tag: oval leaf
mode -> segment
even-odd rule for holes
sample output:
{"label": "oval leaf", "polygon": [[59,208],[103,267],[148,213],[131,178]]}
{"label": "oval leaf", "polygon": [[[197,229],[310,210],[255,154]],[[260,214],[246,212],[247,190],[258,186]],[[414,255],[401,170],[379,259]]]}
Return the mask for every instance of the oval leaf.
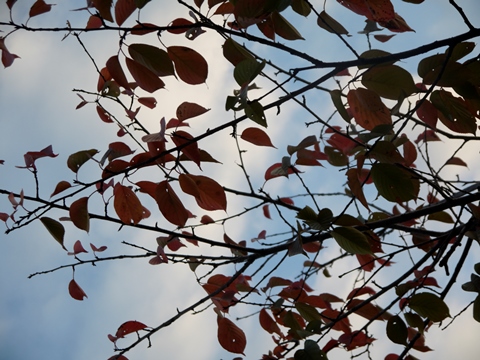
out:
{"label": "oval leaf", "polygon": [[183,204],[167,181],[161,181],[157,186],[155,192],[155,198],[159,208],[165,218],[170,222],[180,227],[184,226],[187,220],[189,215]]}
{"label": "oval leaf", "polygon": [[129,58],[126,58],[126,63],[129,70],[139,87],[140,87],[146,91],[152,93],[159,89],[164,88],[165,84],[159,77],[146,67],[135,61]]}
{"label": "oval leaf", "polygon": [[190,48],[181,46],[171,46],[167,48],[168,55],[175,65],[175,69],[177,74],[181,80],[189,84],[194,85],[201,84],[205,82],[208,76],[208,64],[202,55]]}
{"label": "oval leaf", "polygon": [[176,112],[176,113],[178,120],[183,121],[200,115],[203,114],[209,110],[195,103],[188,102],[184,102],[178,106]]}
{"label": "oval leaf", "polygon": [[400,168],[393,164],[377,163],[372,166],[371,172],[371,176],[379,194],[389,201],[394,202],[402,202],[411,200],[417,198],[419,192],[420,184],[418,179],[412,177],[410,173]]}
{"label": "oval leaf", "polygon": [[439,322],[450,316],[448,307],[444,301],[439,297],[435,294],[431,293],[417,293],[409,300],[408,305],[414,311],[421,316],[430,320],[434,322]]}
{"label": "oval leaf", "polygon": [[62,224],[59,222],[51,218],[47,217],[46,217],[39,218],[43,224],[54,238],[62,247],[63,249],[67,250],[64,245],[64,238],[65,230]]}
{"label": "oval leaf", "polygon": [[227,204],[225,192],[222,186],[212,179],[202,175],[181,174],[179,177],[179,182],[181,187],[184,192],[195,197],[198,205],[203,209],[212,211],[215,210],[222,210],[226,211]]}
{"label": "oval leaf", "polygon": [[388,320],[386,330],[387,336],[391,341],[397,344],[405,345],[407,344],[406,339],[407,341],[408,332],[407,327],[404,321],[398,316],[393,316]]}
{"label": "oval leaf", "polygon": [[91,159],[94,155],[98,153],[98,150],[94,149],[89,149],[91,150],[86,150],[80,151],[70,155],[68,158],[67,163],[68,168],[74,172],[75,173],[77,173],[80,167],[86,162]]}
{"label": "oval leaf", "polygon": [[218,316],[217,319],[218,330],[217,334],[218,340],[221,346],[226,350],[232,353],[244,354],[244,352],[246,345],[246,338],[244,332],[230,320],[224,317]]}
{"label": "oval leaf", "polygon": [[129,188],[118,183],[114,187],[114,207],[117,214],[122,222],[126,224],[131,224],[132,222],[135,224],[139,223],[143,217],[144,211],[143,207],[138,198],[133,191]]}
{"label": "oval leaf", "polygon": [[147,68],[151,71],[158,76],[165,76],[174,75],[174,69],[172,61],[166,51],[157,47],[145,44],[131,44],[128,49],[130,56],[137,62]]}
{"label": "oval leaf", "polygon": [[275,147],[272,143],[269,137],[263,130],[257,128],[253,128],[251,127],[246,129],[242,132],[241,137],[242,139],[251,143],[258,146],[264,146]]}
{"label": "oval leaf", "polygon": [[370,90],[363,88],[351,89],[347,95],[347,99],[350,106],[350,109],[358,125],[367,130],[373,130],[376,126],[383,125],[391,125],[392,121],[389,109],[382,102],[378,94]]}
{"label": "oval leaf", "polygon": [[74,299],[77,300],[81,301],[85,298],[88,298],[86,294],[81,287],[77,284],[75,280],[72,279],[69,284],[68,288],[70,296]]}
{"label": "oval leaf", "polygon": [[341,248],[342,248],[347,252],[353,254],[372,254],[371,247],[367,238],[363,233],[356,229],[351,227],[338,227],[329,233],[333,236],[333,237]]}
{"label": "oval leaf", "polygon": [[89,230],[89,219],[90,221],[88,210],[88,197],[82,197],[72,203],[69,210],[70,218],[75,226],[80,229],[85,230],[88,234]]}

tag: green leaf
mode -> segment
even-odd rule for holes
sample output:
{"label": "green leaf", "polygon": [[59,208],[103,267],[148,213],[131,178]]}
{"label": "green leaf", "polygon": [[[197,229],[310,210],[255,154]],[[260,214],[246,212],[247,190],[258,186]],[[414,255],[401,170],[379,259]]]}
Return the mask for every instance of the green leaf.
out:
{"label": "green leaf", "polygon": [[387,65],[385,66],[377,66],[370,69],[363,74],[361,82],[366,88],[375,92],[382,97],[393,100],[397,100],[403,97],[403,98],[417,92],[418,90],[410,73],[404,69],[396,65]]}
{"label": "green leaf", "polygon": [[430,100],[435,107],[440,111],[439,118],[445,126],[446,126],[451,130],[460,133],[470,133],[475,134],[477,126],[476,125],[476,120],[474,116],[463,99],[453,96],[450,92],[443,90],[436,90],[431,93]]}
{"label": "green leaf", "polygon": [[307,225],[316,230],[324,230],[328,228],[331,224],[333,219],[333,214],[331,210],[327,208],[321,210],[318,214],[309,206],[305,206],[303,209],[298,212],[296,218],[303,220]]}
{"label": "green leaf", "polygon": [[320,349],[318,344],[315,341],[311,340],[306,340],[304,344],[304,349],[298,350],[295,352],[294,357],[295,360],[326,360],[328,359],[326,354]]}
{"label": "green leaf", "polygon": [[389,201],[394,202],[402,202],[411,200],[417,198],[419,192],[420,184],[418,179],[412,177],[410,173],[392,164],[378,163],[372,165],[371,174],[374,183],[380,195]]}
{"label": "green leaf", "polygon": [[476,263],[474,266],[474,269],[476,273],[480,275],[480,263]]}
{"label": "green leaf", "polygon": [[428,218],[428,220],[433,220],[446,223],[450,223],[453,224],[454,222],[450,214],[444,211],[440,211],[442,212],[437,212],[429,215]]}
{"label": "green leaf", "polygon": [[47,217],[41,217],[40,220],[57,242],[61,245],[64,250],[67,250],[64,245],[64,238],[65,230],[62,224],[59,222],[51,218]]}
{"label": "green leaf", "polygon": [[330,233],[336,241],[340,247],[344,249],[347,252],[353,254],[359,254],[361,255],[372,254],[371,247],[369,242],[367,238],[363,233],[356,229],[351,227],[339,227],[330,232]]}
{"label": "green leaf", "polygon": [[347,35],[348,31],[338,22],[324,11],[322,11],[319,15],[317,19],[317,25],[331,33],[343,35]]}
{"label": "green leaf", "polygon": [[470,281],[466,283],[462,284],[462,288],[464,291],[471,292],[476,292],[480,294],[480,277],[474,274],[471,274],[471,281]]}
{"label": "green leaf", "polygon": [[94,149],[89,149],[91,150],[86,150],[80,151],[70,155],[68,158],[67,163],[68,168],[72,170],[75,173],[77,173],[80,167],[86,162],[91,159],[94,155],[98,153],[98,150]]}
{"label": "green leaf", "polygon": [[330,164],[334,166],[341,167],[348,165],[349,161],[348,157],[343,153],[337,149],[334,148],[330,146],[324,146],[324,151],[327,156],[327,160]]}
{"label": "green leaf", "polygon": [[254,101],[247,104],[245,108],[245,113],[247,117],[254,121],[258,124],[262,126],[267,127],[267,124],[265,115],[263,110],[263,106],[257,101]]}
{"label": "green leaf", "polygon": [[[463,42],[455,45],[452,51],[450,58],[451,61],[456,61],[462,58],[471,53],[474,49],[476,45],[474,42]],[[447,49],[445,53],[449,52],[448,51]]]}
{"label": "green leaf", "polygon": [[[367,59],[371,59],[379,57],[384,57],[390,55],[391,55],[391,53],[381,50],[374,49],[366,51],[360,55],[360,58]],[[384,66],[393,64],[396,61],[393,61],[389,62],[383,63],[380,65],[376,65],[379,66]],[[363,69],[371,67],[371,65],[359,65],[358,67],[359,69]]]}
{"label": "green leaf", "polygon": [[174,68],[173,63],[166,51],[150,45],[136,43],[138,44],[131,44],[128,49],[130,55],[134,60],[147,68],[151,71],[158,76],[165,76],[174,75]]}
{"label": "green leaf", "polygon": [[295,307],[303,318],[308,322],[310,322],[314,320],[321,320],[321,316],[317,309],[314,307],[308,304],[300,302],[295,302]]}
{"label": "green leaf", "polygon": [[334,90],[330,91],[330,95],[333,102],[338,112],[345,121],[350,122],[351,118],[352,118],[348,113],[343,103],[342,98],[342,93],[341,91],[336,89],[337,90]]}
{"label": "green leaf", "polygon": [[398,344],[407,345],[407,340],[408,332],[407,327],[404,321],[398,316],[392,316],[387,323],[386,329],[387,337],[394,343]]}
{"label": "green leaf", "polygon": [[450,316],[448,307],[444,301],[439,297],[432,293],[416,293],[409,301],[408,306],[418,314],[423,317],[428,319],[434,322],[439,322]]}
{"label": "green leaf", "polygon": [[255,79],[255,77],[259,75],[265,66],[265,62],[260,63],[255,60],[251,59],[245,59],[235,66],[234,73],[234,77],[237,83],[241,86],[248,84]]}
{"label": "green leaf", "polygon": [[310,5],[304,0],[292,0],[291,6],[294,11],[299,14],[306,17],[310,14],[311,10]]}
{"label": "green leaf", "polygon": [[279,12],[276,11],[271,14],[271,18],[273,23],[276,34],[283,38],[287,40],[295,40],[304,39],[295,27],[282,16]]}
{"label": "green leaf", "polygon": [[420,332],[423,332],[424,328],[424,323],[422,319],[418,314],[411,312],[408,312],[404,313],[405,318],[409,326],[419,329]]}

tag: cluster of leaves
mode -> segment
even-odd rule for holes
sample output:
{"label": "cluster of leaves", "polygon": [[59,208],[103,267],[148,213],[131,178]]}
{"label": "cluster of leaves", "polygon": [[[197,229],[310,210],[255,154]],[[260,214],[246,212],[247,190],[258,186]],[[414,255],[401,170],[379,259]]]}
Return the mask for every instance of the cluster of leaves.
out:
{"label": "cluster of leaves", "polygon": [[[467,166],[455,153],[437,170],[429,163],[427,143],[445,138],[471,142],[478,141],[476,135],[480,113],[480,62],[478,56],[469,57],[476,47],[470,39],[480,36],[480,31],[465,20],[470,32],[441,43],[396,54],[370,48],[351,61],[327,63],[276,41],[305,39],[287,18],[289,10],[304,18],[315,16],[317,26],[345,40],[348,30],[323,9],[320,13],[306,0],[280,0],[194,1],[195,6],[178,1],[190,14],[190,19],[175,18],[166,27],[139,21],[130,28],[121,27],[133,14],[150,5],[149,1],[117,0],[91,0],[80,10],[90,14],[84,29],[66,28],[79,39],[83,32],[123,30],[119,50],[99,67],[96,92],[79,92],[79,108],[93,105],[101,121],[114,124],[119,138],[128,135],[136,141],[137,150],[121,140],[109,144],[102,157],[98,149],[84,149],[69,155],[67,165],[76,179],[59,181],[48,200],[7,191],[14,212],[0,214],[9,232],[39,219],[60,246],[72,256],[87,252],[79,240],[69,253],[64,242],[66,230],[61,221],[70,220],[76,228],[89,233],[92,218],[132,227],[142,226],[162,234],[156,240],[156,249],[146,251],[151,265],[174,261],[187,263],[195,273],[207,265],[214,269],[196,278],[208,295],[181,314],[210,299],[217,316],[219,345],[233,353],[244,354],[247,342],[245,333],[228,316],[229,311],[253,295],[263,298],[258,310],[260,327],[273,336],[273,348],[263,359],[284,359],[295,349],[294,359],[327,358],[328,351],[340,347],[349,351],[366,348],[376,339],[369,335],[368,326],[375,321],[384,321],[387,339],[406,348],[401,355],[387,354],[387,360],[405,357],[409,350],[429,351],[424,338],[428,328],[452,315],[444,299],[459,274],[456,270],[441,291],[431,291],[440,285],[431,274],[439,267],[446,266],[454,250],[465,240],[467,253],[473,239],[478,241],[479,210],[473,203],[480,198],[476,181],[468,190],[458,190],[469,182],[443,180],[438,173],[446,165]],[[254,145],[276,148],[266,130],[268,110],[294,101],[322,127],[320,135],[311,134],[286,148],[287,154],[265,170],[264,182],[293,175],[301,180],[311,203],[296,206],[292,196],[271,197],[264,189],[254,191],[239,148],[239,158],[250,192],[232,189],[201,173],[203,165],[221,163],[200,146],[202,140],[231,127],[235,138]],[[150,134],[140,121],[139,110],[158,106],[154,94],[174,78],[190,86],[205,84],[209,74],[209,63],[201,53],[187,46],[127,42],[133,37],[167,33],[169,37],[183,36],[192,41],[212,30],[223,36],[222,56],[233,65],[233,77],[239,88],[225,98],[225,110],[235,113],[235,119],[198,135],[189,130],[187,120],[200,116],[208,118],[208,108],[186,100],[177,106],[175,119],[160,119],[159,132]],[[279,243],[265,247],[266,229],[259,234],[250,248],[245,241],[237,242],[224,233],[223,242],[199,237],[194,228],[222,223],[240,215],[223,218],[205,214],[197,221],[195,211],[227,211],[228,194],[239,194],[259,202],[250,212],[261,206],[266,219],[271,219],[270,208],[275,208],[288,229]],[[335,209],[321,208],[303,179],[313,165],[337,168],[345,176],[347,203],[336,215]],[[395,33],[413,31],[388,0],[337,0],[342,5],[368,20],[363,32],[367,37],[381,27]],[[346,298],[313,289],[306,281],[321,272],[328,276],[328,269],[343,258],[356,258],[360,278]],[[313,260],[304,261],[300,281],[274,275],[275,267],[257,279],[245,272],[253,263],[279,255],[312,254]],[[163,327],[149,327],[139,321],[126,321],[111,338],[118,352],[112,359],[127,359],[122,355]],[[336,77],[332,89],[324,89],[336,110],[329,121],[295,98]],[[371,286],[377,272],[394,265],[394,257],[410,250],[424,253],[409,269],[401,269],[393,282],[377,291]],[[284,69],[259,56],[235,39],[242,39],[281,51],[311,67]],[[232,256],[175,255],[179,248],[203,245],[225,248]],[[417,69],[420,84],[408,70],[397,64],[400,60],[435,49],[446,45],[446,51],[420,59]],[[55,156],[52,147],[25,153],[25,167],[37,177],[36,159]],[[324,263],[315,260],[324,253],[326,240],[333,239],[341,250],[341,256]],[[79,173],[86,162],[97,162],[101,170],[97,180],[85,183]],[[266,95],[254,97],[260,90],[255,81],[267,79],[273,87],[266,94],[283,90],[285,95],[268,103]],[[387,236],[396,229],[411,237],[411,244],[397,244],[387,250]],[[143,205],[152,199],[168,225],[161,227],[148,223],[154,210]],[[129,333],[146,331],[132,346],[118,350],[115,342]],[[17,57],[5,47],[5,38],[0,38],[3,65],[8,68]],[[30,10],[29,18],[50,11],[53,6],[37,0]],[[74,299],[83,300],[87,295],[73,278],[67,288]],[[44,207],[68,211],[68,218],[55,219],[45,216]],[[318,69],[328,70],[319,80],[307,81],[299,75]],[[231,275],[222,274],[218,269],[227,264],[244,264]],[[164,178],[158,183],[142,176],[154,167]],[[359,330],[349,322],[353,313],[368,320]],[[471,282],[463,285],[464,290],[478,292],[478,276],[473,274]],[[435,220],[447,224],[447,231],[433,231],[426,227]],[[127,115],[128,123],[121,122],[111,109],[116,104]],[[105,213],[90,210],[93,197],[103,202]],[[396,294],[384,307],[376,303],[390,290]],[[268,74],[270,69],[289,77],[283,84]],[[25,200],[44,204],[33,211],[22,207]],[[108,249],[90,244],[96,261],[102,261],[96,254]],[[320,341],[335,330],[340,334],[320,346]],[[235,132],[238,124],[253,121],[239,135]],[[191,212],[186,206],[190,196],[199,208]],[[474,319],[479,320],[479,296],[474,304]],[[284,88],[295,81],[305,84],[291,91]],[[394,34],[375,36],[381,42],[389,41]],[[294,221],[286,220],[281,211],[294,213]],[[10,22],[17,30],[27,27]],[[21,207],[26,215],[14,216]],[[10,11],[16,1],[6,1]],[[349,214],[353,203],[358,213]],[[249,34],[256,26],[259,36]],[[73,268],[87,262],[79,260]],[[215,21],[225,19],[225,26]],[[419,4],[424,1],[403,1]]]}

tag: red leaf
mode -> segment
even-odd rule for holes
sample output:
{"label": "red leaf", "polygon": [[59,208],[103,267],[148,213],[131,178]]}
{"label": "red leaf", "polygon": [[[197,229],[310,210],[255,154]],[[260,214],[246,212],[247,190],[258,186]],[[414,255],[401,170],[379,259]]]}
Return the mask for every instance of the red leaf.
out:
{"label": "red leaf", "polygon": [[121,26],[124,22],[136,9],[136,1],[134,0],[118,0],[115,5],[115,18],[118,25]]}
{"label": "red leaf", "polygon": [[189,84],[194,85],[201,84],[205,82],[208,76],[208,65],[205,59],[198,53],[191,48],[180,46],[171,46],[167,48],[169,56],[175,65],[175,69],[180,79]]}
{"label": "red leaf", "polygon": [[269,137],[262,129],[250,127],[246,129],[242,132],[241,137],[244,140],[256,145],[261,146],[266,146],[275,147],[272,143]]}
{"label": "red leaf", "polygon": [[165,218],[170,222],[180,227],[184,226],[188,218],[188,212],[185,208],[183,204],[176,194],[173,189],[167,181],[161,181],[157,186],[155,192],[155,198],[159,208]]}
{"label": "red leaf", "polygon": [[98,29],[102,27],[103,25],[102,20],[99,16],[95,15],[91,15],[88,20],[87,22],[86,29]]}
{"label": "red leaf", "polygon": [[200,176],[188,174],[181,174],[179,177],[179,182],[181,187],[184,192],[195,197],[198,206],[206,210],[222,210],[226,211],[227,203],[225,192],[222,186],[212,179],[205,176]]}
{"label": "red leaf", "polygon": [[268,204],[262,207],[263,213],[266,218],[271,219],[271,217]]}
{"label": "red leaf", "polygon": [[30,9],[29,14],[30,17],[33,17],[50,11],[52,6],[52,4],[46,4],[44,0],[37,0],[32,6]]}
{"label": "red leaf", "polygon": [[288,175],[295,173],[302,173],[294,167],[290,165],[286,171],[281,163],[275,163],[267,169],[264,176],[266,181],[270,180],[270,179],[282,176],[288,177]]}
{"label": "red leaf", "polygon": [[16,2],[18,0],[7,0],[6,3],[9,9],[11,10],[13,6]]}
{"label": "red leaf", "polygon": [[139,199],[131,189],[118,183],[114,187],[114,207],[117,214],[122,222],[126,224],[134,223],[135,224],[139,223],[143,218],[144,209]]}
{"label": "red leaf", "polygon": [[113,121],[110,115],[101,107],[97,105],[96,108],[98,116],[99,114],[100,119],[106,123],[113,123]]}
{"label": "red leaf", "polygon": [[446,163],[446,164],[451,165],[456,165],[468,167],[466,163],[461,159],[457,157],[451,157]]}
{"label": "red leaf", "polygon": [[124,323],[123,323],[118,329],[115,335],[118,338],[122,338],[126,335],[135,332],[136,332],[144,329],[148,327],[144,324],[140,322],[136,321],[128,321]]}
{"label": "red leaf", "polygon": [[109,71],[108,71],[107,67],[103,67],[100,72],[98,81],[97,86],[97,91],[100,92],[104,90],[106,82],[112,79],[112,77]]}
{"label": "red leaf", "polygon": [[5,39],[2,37],[0,37],[0,48],[2,51],[2,63],[4,66],[6,68],[12,65],[13,62],[15,58],[19,58],[18,56],[9,52],[5,44]]}
{"label": "red leaf", "polygon": [[80,229],[85,230],[88,234],[89,230],[89,219],[90,221],[88,210],[88,197],[83,197],[73,202],[70,206],[69,212],[70,218],[75,226]]}
{"label": "red leaf", "polygon": [[[434,130],[436,130],[436,126],[438,119],[438,111],[436,107],[429,101],[425,99],[416,111],[417,116]],[[417,106],[418,104],[420,100],[418,100],[417,102]]]}
{"label": "red leaf", "polygon": [[417,144],[422,141],[426,142],[433,141],[441,141],[441,140],[436,134],[434,130],[426,130],[418,136],[415,142]]}
{"label": "red leaf", "polygon": [[53,151],[52,145],[51,145],[39,151],[33,151],[27,152],[24,156],[24,157],[26,168],[36,168],[35,165],[35,161],[40,158],[45,157],[54,157],[58,156],[58,154],[54,154]]}
{"label": "red leaf", "polygon": [[80,286],[72,279],[69,284],[68,288],[70,296],[74,299],[77,300],[81,301],[85,298],[88,298],[86,294]]}
{"label": "red leaf", "polygon": [[364,294],[376,295],[376,291],[371,288],[367,286],[365,286],[365,287],[353,289],[349,294],[347,297],[347,299],[349,299],[360,296]]}
{"label": "red leaf", "polygon": [[[171,27],[186,26],[193,25],[193,22],[184,18],[178,18],[174,20],[173,20],[169,26]],[[184,28],[180,28],[176,29],[168,28],[167,31],[173,34],[179,34],[184,33],[190,29],[187,27]]]}
{"label": "red leaf", "polygon": [[109,73],[116,82],[125,89],[130,91],[130,86],[123,70],[118,59],[117,55],[111,57],[107,60],[106,65],[107,68]]}
{"label": "red leaf", "polygon": [[200,221],[200,223],[204,224],[208,224],[216,222],[211,218],[211,217],[207,215],[203,215]]}
{"label": "red leaf", "polygon": [[273,319],[267,312],[264,308],[262,308],[259,314],[259,321],[262,328],[266,331],[271,334],[274,333],[278,334],[281,338],[284,335],[282,334],[278,325]]}
{"label": "red leaf", "polygon": [[164,88],[165,86],[164,82],[155,74],[150,70],[144,66],[137,62],[129,58],[126,58],[126,63],[129,70],[131,74],[139,86],[146,91],[152,93],[159,89]]}
{"label": "red leaf", "polygon": [[178,106],[176,111],[176,115],[178,119],[178,120],[183,121],[200,115],[210,110],[203,107],[195,103],[185,102],[184,102]]}
{"label": "red leaf", "polygon": [[129,148],[129,146],[122,142],[114,142],[109,144],[108,150],[109,152],[108,157],[109,161],[111,161],[117,158],[132,154],[135,152]]}
{"label": "red leaf", "polygon": [[102,252],[106,250],[107,248],[107,246],[102,246],[98,248],[94,245],[91,243],[90,242],[90,246],[93,252]]}
{"label": "red leaf", "polygon": [[91,1],[96,9],[97,9],[99,13],[102,18],[108,21],[113,22],[113,18],[111,14],[111,8],[113,0],[91,0]]}
{"label": "red leaf", "polygon": [[88,253],[88,251],[86,251],[80,241],[81,240],[77,240],[74,245],[73,250],[73,252],[69,252],[66,254],[71,255],[76,255],[79,253]]}
{"label": "red leaf", "polygon": [[[122,355],[115,355],[111,357],[107,360],[127,360],[129,359]],[[113,339],[113,336],[112,337]]]}
{"label": "red leaf", "polygon": [[10,216],[6,213],[0,212],[0,220],[1,220],[5,222],[7,221]]}
{"label": "red leaf", "polygon": [[380,98],[378,94],[370,90],[363,88],[351,89],[347,95],[348,104],[350,104],[350,108],[357,124],[367,130],[372,130],[379,125],[391,125],[392,121],[389,109],[385,105]]}
{"label": "red leaf", "polygon": [[357,14],[366,16],[370,20],[377,22],[382,21],[388,21],[394,19],[395,15],[394,8],[390,0],[336,0],[341,4]]}
{"label": "red leaf", "polygon": [[342,334],[338,339],[338,341],[346,345],[346,349],[350,351],[359,347],[362,347],[373,342],[375,339],[371,337],[369,337],[363,332],[356,331],[350,334]]}
{"label": "red leaf", "polygon": [[178,147],[182,146],[180,150],[187,158],[193,161],[200,167],[200,153],[197,142],[193,140],[193,136],[188,133],[184,131],[177,131],[172,134],[172,139],[176,146]]}
{"label": "red leaf", "polygon": [[52,197],[57,194],[71,187],[71,185],[69,182],[65,181],[60,181],[56,186],[54,192],[49,196]]}
{"label": "red leaf", "polygon": [[230,352],[244,355],[244,351],[246,346],[246,338],[244,332],[230,320],[224,317],[219,316],[217,317],[218,331],[217,336],[220,344],[224,349]]}
{"label": "red leaf", "polygon": [[380,34],[376,34],[378,35],[374,35],[374,38],[379,41],[383,43],[388,41],[389,40],[396,35],[394,34],[388,35]]}
{"label": "red leaf", "polygon": [[133,27],[131,33],[133,35],[144,35],[153,32],[158,31],[158,26],[154,24],[150,23],[140,23],[142,24],[138,24]]}
{"label": "red leaf", "polygon": [[156,99],[152,97],[142,97],[137,99],[139,103],[140,103],[145,106],[146,106],[151,109],[155,108],[157,103]]}

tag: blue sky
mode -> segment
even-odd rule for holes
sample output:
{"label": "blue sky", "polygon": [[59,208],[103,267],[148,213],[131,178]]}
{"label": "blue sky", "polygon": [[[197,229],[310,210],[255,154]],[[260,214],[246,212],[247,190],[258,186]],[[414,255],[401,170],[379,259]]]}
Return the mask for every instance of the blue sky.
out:
{"label": "blue sky", "polygon": [[[27,275],[72,262],[38,221],[0,238],[0,358],[9,360],[43,358],[54,360],[106,359],[114,353],[106,334],[113,334],[122,322],[135,319],[151,326],[158,325],[205,294],[188,267],[177,265],[150,266],[146,259],[109,262],[76,267],[75,278],[89,296],[83,303],[70,299],[67,289],[73,271],[67,269],[29,279]],[[29,196],[35,192],[30,172],[14,167],[23,164],[23,153],[52,145],[57,157],[38,160],[41,193],[48,196],[58,180],[73,180],[73,174],[65,165],[68,155],[79,150],[94,148],[104,152],[108,143],[118,140],[111,124],[104,124],[98,118],[92,105],[75,111],[79,99],[71,89],[95,90],[97,78],[94,68],[73,35],[62,41],[63,33],[28,33],[19,31],[6,40],[10,51],[20,56],[11,67],[0,71],[0,158],[6,161],[0,168],[0,187],[19,192],[22,188]],[[193,42],[181,38],[166,35],[161,39],[168,45],[181,43],[196,49],[206,57],[211,67],[207,85],[187,86],[169,79],[166,90],[157,91],[158,104],[155,110],[142,109],[140,115],[149,131],[158,131],[160,117],[173,118],[177,106],[183,101],[193,101],[213,110],[191,122],[192,131],[200,132],[232,119],[233,115],[223,110],[224,100],[235,88],[231,65],[218,56],[222,39],[205,33]],[[216,339],[215,315],[211,308],[194,315],[186,315],[172,326],[152,338],[153,347],[149,349],[143,343],[126,356],[130,359],[186,358],[215,359],[232,359],[234,355],[221,351]],[[428,1],[421,5],[411,5],[398,0],[393,2],[397,10],[417,32],[399,34],[385,44],[372,41],[374,45],[389,51],[403,50],[466,31],[465,25],[446,0]],[[319,129],[305,128],[304,123],[311,120],[294,105],[282,106],[280,115],[267,111],[270,137],[278,149],[265,149],[245,144],[245,160],[255,188],[262,186],[264,170],[286,154],[286,144],[294,145],[313,131],[318,135]],[[439,336],[435,327],[430,330],[426,342],[436,352],[415,355],[427,360],[452,357],[473,360],[480,347],[475,338],[478,328],[469,310]],[[67,223],[66,245],[70,250],[76,240],[110,247],[107,255],[139,253],[118,243],[125,241],[154,249],[155,234],[143,233],[93,221],[89,236]],[[316,27],[313,16],[306,20],[290,13],[289,18],[306,38],[305,42],[287,43],[324,60],[352,59],[352,55],[334,36]],[[224,164],[204,166],[204,172],[226,186],[246,189],[245,182],[237,165],[236,149],[226,131],[200,145]],[[268,235],[278,231],[278,222],[265,220],[259,211],[241,219],[203,231],[205,235],[220,239],[224,231],[235,240],[250,239],[266,228]],[[57,3],[52,12],[30,20],[29,26],[64,26],[66,18],[76,27],[86,23],[86,14],[67,11],[84,5],[83,1]],[[330,0],[325,8],[354,35],[347,40],[360,52],[367,49],[366,37],[356,34],[363,26],[363,19]],[[236,323],[247,333],[247,359],[253,359],[273,345],[269,335],[260,329],[255,316]],[[100,66],[118,50],[116,38],[96,33],[82,35],[82,39]],[[324,192],[338,191],[338,184],[345,181],[328,165],[324,168],[309,169],[308,181],[314,191]],[[164,24],[179,16],[189,17],[172,2],[156,10],[153,1],[142,16],[143,21]],[[453,178],[457,174],[475,179],[480,178],[480,172],[475,162],[478,157],[478,148],[464,150],[461,157],[470,165],[469,169],[455,167],[444,174]],[[292,179],[273,179],[264,189],[274,196],[289,196],[298,191],[299,182]],[[469,278],[468,270],[458,282],[449,302],[453,313],[459,312],[472,298],[471,294],[462,292],[458,286]],[[337,292],[339,285],[346,296],[352,279],[340,283],[335,277],[328,279],[320,277],[311,285],[323,291]],[[306,98],[317,112],[327,117],[333,109],[328,97],[312,93]],[[475,0],[458,0],[476,26],[480,25],[480,3]],[[375,356],[402,351],[400,346],[377,342],[373,348]],[[445,143],[432,144],[435,161],[439,162],[450,154]],[[285,276],[298,269],[303,259],[287,259],[280,272]],[[287,66],[289,59],[278,52],[260,50],[264,56]],[[21,22],[31,2],[20,2],[15,5],[14,18]],[[231,195],[228,206],[229,215],[241,210],[246,204]],[[95,164],[86,164],[80,175],[88,180],[99,173]],[[466,269],[471,269],[480,256],[475,243]],[[410,59],[400,64],[408,70],[415,69],[419,59]],[[334,349],[330,358],[347,359],[349,354]],[[6,20],[7,8],[3,1],[0,5],[0,21]],[[1,197],[0,211],[9,211],[7,197]],[[348,261],[335,268],[335,276],[348,269]],[[231,319],[248,314],[248,310],[234,310]],[[266,88],[270,85],[260,77],[256,84]],[[338,253],[338,248],[331,246],[325,256]],[[126,345],[136,335],[130,335],[118,345]],[[60,212],[52,212],[51,217],[67,216]],[[190,202],[198,216],[204,214]],[[82,259],[91,259],[91,254],[80,254]],[[334,209],[342,204],[324,204]],[[385,324],[376,324],[382,332]],[[315,1],[314,5],[320,7],[323,2]]]}

